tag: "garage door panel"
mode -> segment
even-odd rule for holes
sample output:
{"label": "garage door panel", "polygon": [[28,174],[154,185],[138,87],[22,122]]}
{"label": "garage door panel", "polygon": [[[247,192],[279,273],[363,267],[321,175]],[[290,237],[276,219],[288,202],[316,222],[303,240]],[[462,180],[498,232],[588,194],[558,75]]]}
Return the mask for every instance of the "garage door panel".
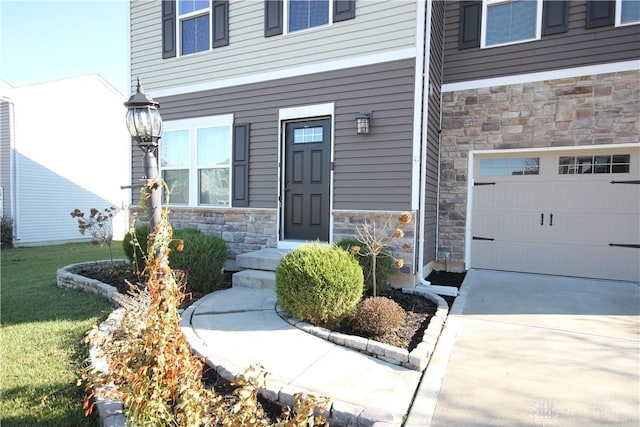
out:
{"label": "garage door panel", "polygon": [[615,245],[640,245],[640,186],[636,183],[640,176],[638,164],[640,151],[632,152],[629,172],[614,174],[558,174],[558,156],[540,156],[540,175],[475,177],[476,182],[496,182],[492,185],[474,185],[473,190],[471,225],[472,236],[490,240],[470,240],[471,267],[622,280],[640,281],[640,249],[635,247],[623,247]]}
{"label": "garage door panel", "polygon": [[603,246],[592,246],[586,245],[577,250],[574,245],[563,245],[539,243],[506,241],[476,241],[471,242],[472,251],[475,255],[473,267],[479,268],[574,276],[616,280],[627,280],[636,281],[640,274],[640,264],[638,258],[638,249],[630,248]]}

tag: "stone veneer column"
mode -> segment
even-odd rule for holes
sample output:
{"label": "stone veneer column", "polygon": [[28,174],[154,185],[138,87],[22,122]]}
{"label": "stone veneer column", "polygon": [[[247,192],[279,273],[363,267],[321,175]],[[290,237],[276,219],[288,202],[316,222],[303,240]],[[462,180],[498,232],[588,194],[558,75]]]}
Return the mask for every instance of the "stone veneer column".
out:
{"label": "stone veneer column", "polygon": [[[356,227],[364,223],[365,217],[369,224],[376,224],[377,230],[381,230],[385,223],[389,225],[388,232],[394,232],[398,217],[404,212],[382,212],[370,211],[366,212],[358,211],[339,211],[333,213],[334,224],[333,227],[333,236],[335,244],[344,238],[356,237]],[[416,233],[416,212],[410,212],[413,216],[413,220],[408,224],[402,228],[404,232],[404,237],[399,239],[393,239],[391,247],[391,252],[393,256],[404,261],[404,265],[400,271],[401,273],[410,274],[415,274],[414,262],[417,252],[415,239]],[[403,248],[404,244],[408,246],[408,250]],[[387,233],[382,235],[387,238]]]}
{"label": "stone veneer column", "polygon": [[451,253],[451,261],[464,262],[468,157],[469,150],[537,148],[565,146],[583,146],[605,144],[638,143],[640,138],[640,71],[625,72],[604,74],[442,93],[442,131],[440,177],[439,251]]}

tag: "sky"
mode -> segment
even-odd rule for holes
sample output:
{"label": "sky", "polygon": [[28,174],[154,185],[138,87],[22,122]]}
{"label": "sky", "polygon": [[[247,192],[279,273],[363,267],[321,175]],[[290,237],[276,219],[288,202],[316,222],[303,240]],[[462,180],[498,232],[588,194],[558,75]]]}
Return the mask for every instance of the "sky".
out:
{"label": "sky", "polygon": [[0,79],[15,87],[98,73],[124,95],[128,96],[130,92],[128,80],[129,68],[128,22],[129,4],[127,0],[0,0]]}

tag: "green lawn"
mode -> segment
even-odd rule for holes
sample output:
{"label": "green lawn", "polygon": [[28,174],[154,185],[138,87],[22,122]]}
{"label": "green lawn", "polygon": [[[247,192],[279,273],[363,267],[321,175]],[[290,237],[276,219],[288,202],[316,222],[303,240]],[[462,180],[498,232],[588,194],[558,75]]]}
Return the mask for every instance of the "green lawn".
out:
{"label": "green lawn", "polygon": [[[68,264],[109,258],[107,247],[93,246],[89,243],[62,245],[1,250],[0,335],[0,382],[1,426],[95,426],[95,420],[84,418],[82,408],[84,386],[78,385],[79,373],[87,351],[80,342],[85,332],[93,325],[103,320],[113,309],[105,299],[96,295],[56,288],[56,270]],[[125,258],[121,248],[121,242],[113,242],[114,258]]]}

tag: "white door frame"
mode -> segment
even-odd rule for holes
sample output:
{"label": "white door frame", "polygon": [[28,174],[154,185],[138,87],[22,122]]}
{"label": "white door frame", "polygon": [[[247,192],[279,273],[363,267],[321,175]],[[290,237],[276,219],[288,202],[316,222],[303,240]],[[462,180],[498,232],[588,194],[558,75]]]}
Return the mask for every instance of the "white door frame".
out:
{"label": "white door frame", "polygon": [[[329,117],[331,121],[330,156],[330,161],[333,165],[334,157],[335,117],[335,103],[325,103],[312,105],[284,108],[279,109],[278,130],[278,173],[277,210],[276,215],[277,227],[277,248],[282,249],[294,249],[306,243],[302,241],[292,241],[282,240],[282,229],[284,226],[284,218],[282,214],[282,209],[284,201],[283,176],[285,168],[285,137],[284,128],[287,122],[301,120],[310,120],[323,117]],[[333,242],[333,168],[330,168],[329,175],[329,242]]]}

